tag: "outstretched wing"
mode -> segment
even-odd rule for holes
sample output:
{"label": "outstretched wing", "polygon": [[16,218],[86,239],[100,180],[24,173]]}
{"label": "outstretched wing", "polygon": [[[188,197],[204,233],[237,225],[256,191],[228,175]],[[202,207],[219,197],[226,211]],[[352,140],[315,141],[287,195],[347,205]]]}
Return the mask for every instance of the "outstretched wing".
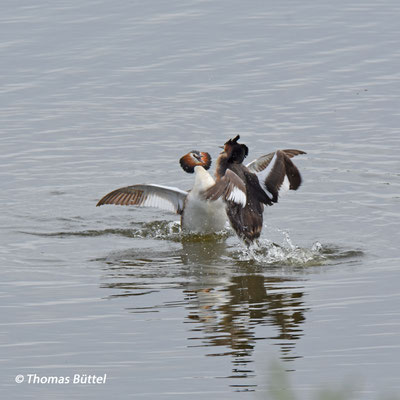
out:
{"label": "outstretched wing", "polygon": [[[256,173],[260,172],[266,168],[267,168],[276,153],[277,152],[273,152],[259,157],[248,164],[246,166],[250,171]],[[290,158],[292,158],[297,155],[306,154],[306,152],[300,150],[292,149],[287,149],[283,150],[279,150],[284,153]]]}
{"label": "outstretched wing", "polygon": [[268,195],[272,197],[272,202],[278,202],[278,197],[280,192],[288,190],[297,190],[302,181],[300,173],[291,160],[295,156],[301,154],[307,154],[301,150],[288,149],[286,150],[281,150],[262,156],[256,160],[247,165],[250,171],[254,172],[257,176],[261,186]]}
{"label": "outstretched wing", "polygon": [[98,202],[96,206],[100,206],[105,204],[126,205],[133,205],[147,207],[155,207],[181,214],[183,209],[185,199],[188,193],[187,192],[177,188],[151,184],[138,184],[117,189],[107,194]]}
{"label": "outstretched wing", "polygon": [[241,178],[233,171],[228,169],[223,177],[216,182],[213,186],[203,192],[203,197],[207,200],[214,201],[218,199],[222,196],[225,201],[231,201],[235,203],[240,204],[244,207],[247,201],[246,192],[246,188],[245,184]]}

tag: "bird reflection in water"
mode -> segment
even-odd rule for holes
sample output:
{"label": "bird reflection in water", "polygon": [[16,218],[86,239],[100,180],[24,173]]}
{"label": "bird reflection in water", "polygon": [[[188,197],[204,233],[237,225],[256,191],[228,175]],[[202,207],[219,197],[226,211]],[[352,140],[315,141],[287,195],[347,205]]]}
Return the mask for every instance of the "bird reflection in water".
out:
{"label": "bird reflection in water", "polygon": [[[231,277],[229,283],[224,287],[216,289],[208,288],[185,291],[185,298],[188,303],[189,312],[187,322],[196,323],[192,331],[197,333],[189,339],[200,342],[191,346],[222,347],[229,350],[221,352],[213,352],[211,348],[208,356],[218,356],[231,355],[233,359],[233,372],[235,377],[241,376],[245,378],[254,372],[248,367],[252,360],[252,354],[257,341],[265,339],[280,347],[281,359],[285,361],[291,361],[298,357],[295,353],[295,343],[302,335],[301,325],[304,321],[306,308],[304,304],[302,287],[285,286],[287,279],[279,277],[265,277],[259,274],[245,274]],[[266,337],[256,337],[256,325],[273,327],[276,334]]]}
{"label": "bird reflection in water", "polygon": [[[173,306],[185,307],[187,314],[184,322],[192,325],[189,330],[189,347],[209,347],[208,356],[232,356],[232,377],[251,377],[256,373],[251,368],[254,348],[259,340],[266,340],[279,347],[281,360],[291,361],[299,357],[295,351],[296,342],[302,335],[302,327],[307,309],[303,299],[304,293],[298,279],[279,275],[272,265],[268,267],[254,263],[240,264],[232,259],[231,252],[225,240],[205,239],[201,240],[182,240],[182,249],[169,253],[155,250],[144,258],[139,249],[114,254],[112,262],[107,262],[110,281],[101,285],[105,288],[119,289],[120,293],[114,293],[112,297],[147,295],[149,299],[145,310],[141,307],[135,307],[134,299],[126,309],[133,313],[151,312],[164,307],[171,307],[171,303],[151,305],[152,285],[159,292],[164,286],[171,290],[171,281],[176,281],[176,289],[183,290],[184,297],[181,302],[174,302]],[[244,384],[236,389],[250,389]],[[161,268],[160,260],[165,263]],[[275,356],[266,354],[266,358]],[[260,337],[260,332],[267,332]]]}

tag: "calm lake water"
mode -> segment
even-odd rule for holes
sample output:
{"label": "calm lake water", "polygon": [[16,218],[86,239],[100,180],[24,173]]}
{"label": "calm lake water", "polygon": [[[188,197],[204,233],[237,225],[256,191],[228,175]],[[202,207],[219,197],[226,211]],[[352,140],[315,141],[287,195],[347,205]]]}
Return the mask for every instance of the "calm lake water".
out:
{"label": "calm lake water", "polygon": [[[375,399],[400,393],[400,236],[400,3],[396,1],[206,1],[17,1],[5,0],[0,6],[0,144],[0,258],[1,262],[0,393],[4,399],[270,399],[272,363],[280,363],[298,400],[314,398],[321,388],[340,388],[350,383],[356,399]],[[221,144],[238,133],[250,149],[248,161],[279,148],[300,148],[308,154],[294,159],[304,178],[302,187],[265,211],[265,224],[259,248],[247,250],[231,232],[203,240],[180,235],[178,217],[165,211],[107,206],[96,209],[96,202],[112,189],[136,183],[157,183],[189,189],[194,178],[181,170],[177,159],[192,149],[207,151],[216,159]],[[39,377],[108,374],[105,385],[28,384],[28,373]],[[21,374],[26,380],[18,385],[14,378]]]}

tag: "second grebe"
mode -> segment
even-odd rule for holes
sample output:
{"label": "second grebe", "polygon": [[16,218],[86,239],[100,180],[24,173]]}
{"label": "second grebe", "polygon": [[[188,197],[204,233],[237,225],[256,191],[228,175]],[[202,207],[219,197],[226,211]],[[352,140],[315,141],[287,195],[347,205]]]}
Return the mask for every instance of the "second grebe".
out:
{"label": "second grebe", "polygon": [[181,215],[181,227],[183,231],[201,234],[210,234],[223,230],[227,221],[225,206],[222,199],[212,202],[205,200],[200,194],[215,184],[214,178],[209,174],[208,170],[211,164],[211,156],[207,153],[194,150],[184,155],[180,160],[180,166],[188,173],[195,173],[194,185],[190,191],[185,191],[174,187],[152,184],[142,184],[123,187],[115,190],[104,196],[97,204],[98,207],[105,204],[126,205],[132,205],[148,207],[155,207],[174,212]]}
{"label": "second grebe", "polygon": [[301,176],[297,168],[290,159],[295,156],[306,152],[292,149],[281,150],[262,156],[246,166],[241,163],[248,154],[248,146],[237,143],[241,136],[237,135],[234,139],[230,139],[225,143],[223,152],[221,152],[217,160],[216,171],[216,183],[202,193],[206,200],[217,200],[222,197],[226,203],[226,211],[231,225],[239,237],[248,245],[260,236],[262,230],[264,205],[272,205],[278,201],[279,192],[283,190],[297,190],[301,183]]}

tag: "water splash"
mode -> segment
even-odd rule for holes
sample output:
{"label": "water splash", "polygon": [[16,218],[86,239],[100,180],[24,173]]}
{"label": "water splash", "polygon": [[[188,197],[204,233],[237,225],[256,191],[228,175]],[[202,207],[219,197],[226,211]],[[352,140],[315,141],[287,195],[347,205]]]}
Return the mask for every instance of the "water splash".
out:
{"label": "water splash", "polygon": [[75,230],[66,231],[46,232],[19,231],[22,233],[37,236],[48,237],[67,237],[72,236],[91,237],[113,235],[139,239],[154,239],[167,240],[177,242],[199,242],[222,241],[233,234],[227,230],[208,235],[203,235],[183,232],[179,221],[171,221],[161,220],[142,223],[135,223],[133,227],[129,228],[113,228],[97,229]]}
{"label": "water splash", "polygon": [[188,233],[181,230],[181,226],[179,221],[164,221],[154,221],[147,223],[143,223],[140,228],[135,228],[132,232],[132,236],[138,238],[148,238],[166,240],[177,242],[199,242],[220,241],[231,235],[228,231],[223,231],[207,235]]}
{"label": "water splash", "polygon": [[[179,221],[171,221],[161,220],[141,223],[133,223],[131,227],[64,231],[52,232],[22,232],[30,235],[61,238],[70,236],[91,237],[113,235],[137,239],[152,239],[172,241],[183,245],[185,253],[193,255],[198,253],[200,248],[202,256],[199,260],[206,258],[205,253],[215,256],[217,247],[220,253],[229,254],[229,258],[243,263],[255,263],[261,266],[269,265],[292,266],[316,266],[325,265],[329,263],[348,262],[359,258],[363,253],[358,250],[351,250],[332,245],[322,245],[318,240],[309,247],[301,247],[294,244],[288,232],[277,229],[275,233],[279,232],[280,238],[278,242],[265,239],[260,239],[249,247],[239,243],[232,230],[227,228],[223,231],[208,235],[202,235],[182,232]],[[231,246],[224,242],[231,236],[235,237],[233,252]],[[223,244],[223,249],[219,248]]]}
{"label": "water splash", "polygon": [[147,223],[143,223],[141,227],[134,230],[134,237],[141,238],[166,239],[166,240],[179,241],[182,235],[182,233],[179,221],[167,221],[163,220],[161,221],[154,221]]}
{"label": "water splash", "polygon": [[266,239],[260,239],[248,248],[244,248],[233,253],[232,257],[242,262],[255,262],[262,265],[293,266],[319,266],[327,264],[332,261],[339,259],[347,259],[359,257],[364,253],[358,250],[348,250],[342,249],[336,246],[323,245],[318,241],[314,242],[310,247],[301,247],[294,244],[288,232],[280,231],[282,237],[281,243],[277,243]]}
{"label": "water splash", "polygon": [[314,243],[310,248],[305,248],[294,246],[290,241],[285,244],[279,244],[266,240],[260,240],[259,242],[249,247],[238,252],[235,256],[241,261],[256,261],[257,263],[271,265],[322,265],[326,259],[326,258],[322,250],[323,246],[318,242]]}

